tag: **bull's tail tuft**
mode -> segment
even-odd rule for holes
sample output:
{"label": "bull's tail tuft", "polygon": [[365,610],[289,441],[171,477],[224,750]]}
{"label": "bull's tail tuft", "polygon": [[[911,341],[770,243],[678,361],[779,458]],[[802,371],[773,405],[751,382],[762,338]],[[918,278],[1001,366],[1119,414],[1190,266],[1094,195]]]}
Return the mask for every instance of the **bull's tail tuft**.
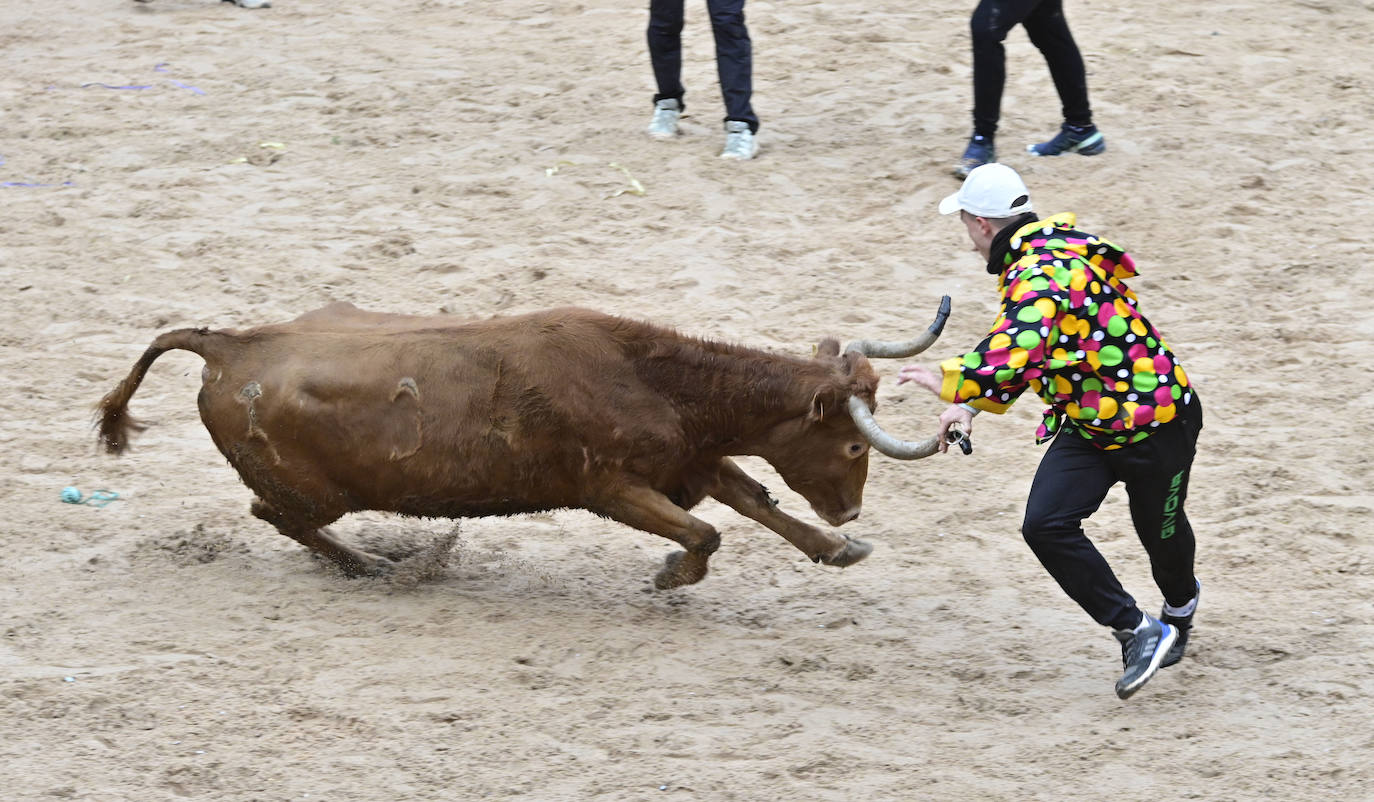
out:
{"label": "bull's tail tuft", "polygon": [[116,388],[104,396],[96,406],[95,419],[99,431],[98,440],[108,454],[121,454],[127,449],[132,435],[145,429],[147,425],[130,416],[127,406],[152,363],[163,353],[169,350],[189,350],[208,360],[217,349],[214,345],[224,342],[224,335],[204,328],[176,330],[164,333],[155,339]]}

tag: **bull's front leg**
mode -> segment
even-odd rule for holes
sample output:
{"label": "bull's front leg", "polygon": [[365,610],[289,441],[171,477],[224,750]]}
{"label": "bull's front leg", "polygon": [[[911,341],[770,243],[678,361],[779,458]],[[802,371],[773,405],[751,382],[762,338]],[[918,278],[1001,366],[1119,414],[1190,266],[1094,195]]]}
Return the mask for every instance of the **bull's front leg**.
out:
{"label": "bull's front leg", "polygon": [[272,524],[280,532],[319,554],[331,560],[349,577],[356,577],[382,574],[393,566],[392,560],[357,549],[342,542],[317,521],[302,515],[294,515],[280,511],[257,498],[250,507],[253,515]]}
{"label": "bull's front leg", "polygon": [[731,459],[722,458],[720,469],[720,485],[711,495],[719,501],[777,533],[804,553],[813,561],[841,567],[851,565],[867,557],[873,551],[870,544],[833,531],[821,529],[798,520],[781,511],[763,486],[747,474]]}
{"label": "bull's front leg", "polygon": [[598,505],[596,511],[614,520],[632,527],[668,538],[680,544],[686,551],[671,553],[655,578],[655,586],[661,590],[698,582],[706,576],[708,569],[708,558],[719,547],[720,539],[718,532],[711,525],[692,516],[669,500],[665,495],[649,488],[640,486],[627,486],[620,489],[616,495]]}

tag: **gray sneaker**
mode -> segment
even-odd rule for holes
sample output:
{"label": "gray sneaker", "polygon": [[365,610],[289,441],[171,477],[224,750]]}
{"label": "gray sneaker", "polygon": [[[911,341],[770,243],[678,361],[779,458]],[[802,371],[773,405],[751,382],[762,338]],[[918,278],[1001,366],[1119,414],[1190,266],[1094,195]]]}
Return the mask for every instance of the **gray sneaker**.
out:
{"label": "gray sneaker", "polygon": [[663,140],[675,138],[679,133],[679,119],[681,115],[681,103],[676,99],[669,98],[658,101],[655,105],[653,116],[647,130],[650,137]]}
{"label": "gray sneaker", "polygon": [[737,160],[751,160],[757,153],[759,148],[756,136],[750,129],[747,122],[730,120],[726,122],[726,144],[719,158]]}
{"label": "gray sneaker", "polygon": [[1134,630],[1116,630],[1113,635],[1121,642],[1124,673],[1115,686],[1118,697],[1122,699],[1128,698],[1146,683],[1157,671],[1177,638],[1178,630],[1144,613],[1144,622]]}
{"label": "gray sneaker", "polygon": [[222,2],[231,2],[240,7],[250,9],[268,8],[272,6],[269,0],[222,0]]}

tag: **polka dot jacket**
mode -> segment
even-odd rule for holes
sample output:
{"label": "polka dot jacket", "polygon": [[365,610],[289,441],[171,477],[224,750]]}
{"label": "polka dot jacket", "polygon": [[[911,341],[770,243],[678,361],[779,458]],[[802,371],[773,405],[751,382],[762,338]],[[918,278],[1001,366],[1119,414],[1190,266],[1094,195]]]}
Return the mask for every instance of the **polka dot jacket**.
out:
{"label": "polka dot jacket", "polygon": [[1036,434],[1039,444],[1051,439],[1063,425],[1103,449],[1116,449],[1144,439],[1157,427],[1174,419],[1193,397],[1189,379],[1161,336],[1136,307],[1136,296],[1122,281],[1136,275],[1132,258],[1110,242],[1074,229],[1076,215],[1063,213],[1026,225],[1014,232],[999,283],[1003,303],[990,333],[972,352],[942,362],[941,399],[997,413],[1004,412],[1028,386],[1050,405]]}

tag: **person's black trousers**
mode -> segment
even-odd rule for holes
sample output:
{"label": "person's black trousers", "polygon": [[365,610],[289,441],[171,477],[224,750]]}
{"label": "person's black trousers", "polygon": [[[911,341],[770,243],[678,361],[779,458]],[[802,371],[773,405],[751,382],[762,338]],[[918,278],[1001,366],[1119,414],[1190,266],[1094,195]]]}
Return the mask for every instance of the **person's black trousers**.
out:
{"label": "person's black trousers", "polygon": [[1195,394],[1190,405],[1143,441],[1117,450],[1101,450],[1065,425],[1041,461],[1030,491],[1021,532],[1034,553],[1064,591],[1100,624],[1123,630],[1138,623],[1135,600],[1126,592],[1104,558],[1083,532],[1081,522],[1096,511],[1113,484],[1124,481],[1134,528],[1149,557],[1154,579],[1168,604],[1181,607],[1196,595],[1194,569],[1195,537],[1184,510],[1191,467],[1202,422],[1202,406]]}
{"label": "person's black trousers", "polygon": [[[706,0],[714,36],[718,74],[726,111],[725,119],[747,122],[751,131],[757,131],[759,122],[751,106],[752,86],[752,44],[745,24],[744,7],[745,0]],[[685,92],[681,82],[681,33],[684,22],[684,0],[650,0],[650,18],[647,33],[648,47],[658,89],[653,101],[672,98],[682,103]]]}
{"label": "person's black trousers", "polygon": [[1002,42],[1017,23],[1023,25],[1033,43],[1044,55],[1061,102],[1064,120],[1071,125],[1088,126],[1092,124],[1084,62],[1064,17],[1062,0],[980,0],[971,18],[974,96],[974,133],[991,138],[997,130],[1005,78],[1005,54]]}

